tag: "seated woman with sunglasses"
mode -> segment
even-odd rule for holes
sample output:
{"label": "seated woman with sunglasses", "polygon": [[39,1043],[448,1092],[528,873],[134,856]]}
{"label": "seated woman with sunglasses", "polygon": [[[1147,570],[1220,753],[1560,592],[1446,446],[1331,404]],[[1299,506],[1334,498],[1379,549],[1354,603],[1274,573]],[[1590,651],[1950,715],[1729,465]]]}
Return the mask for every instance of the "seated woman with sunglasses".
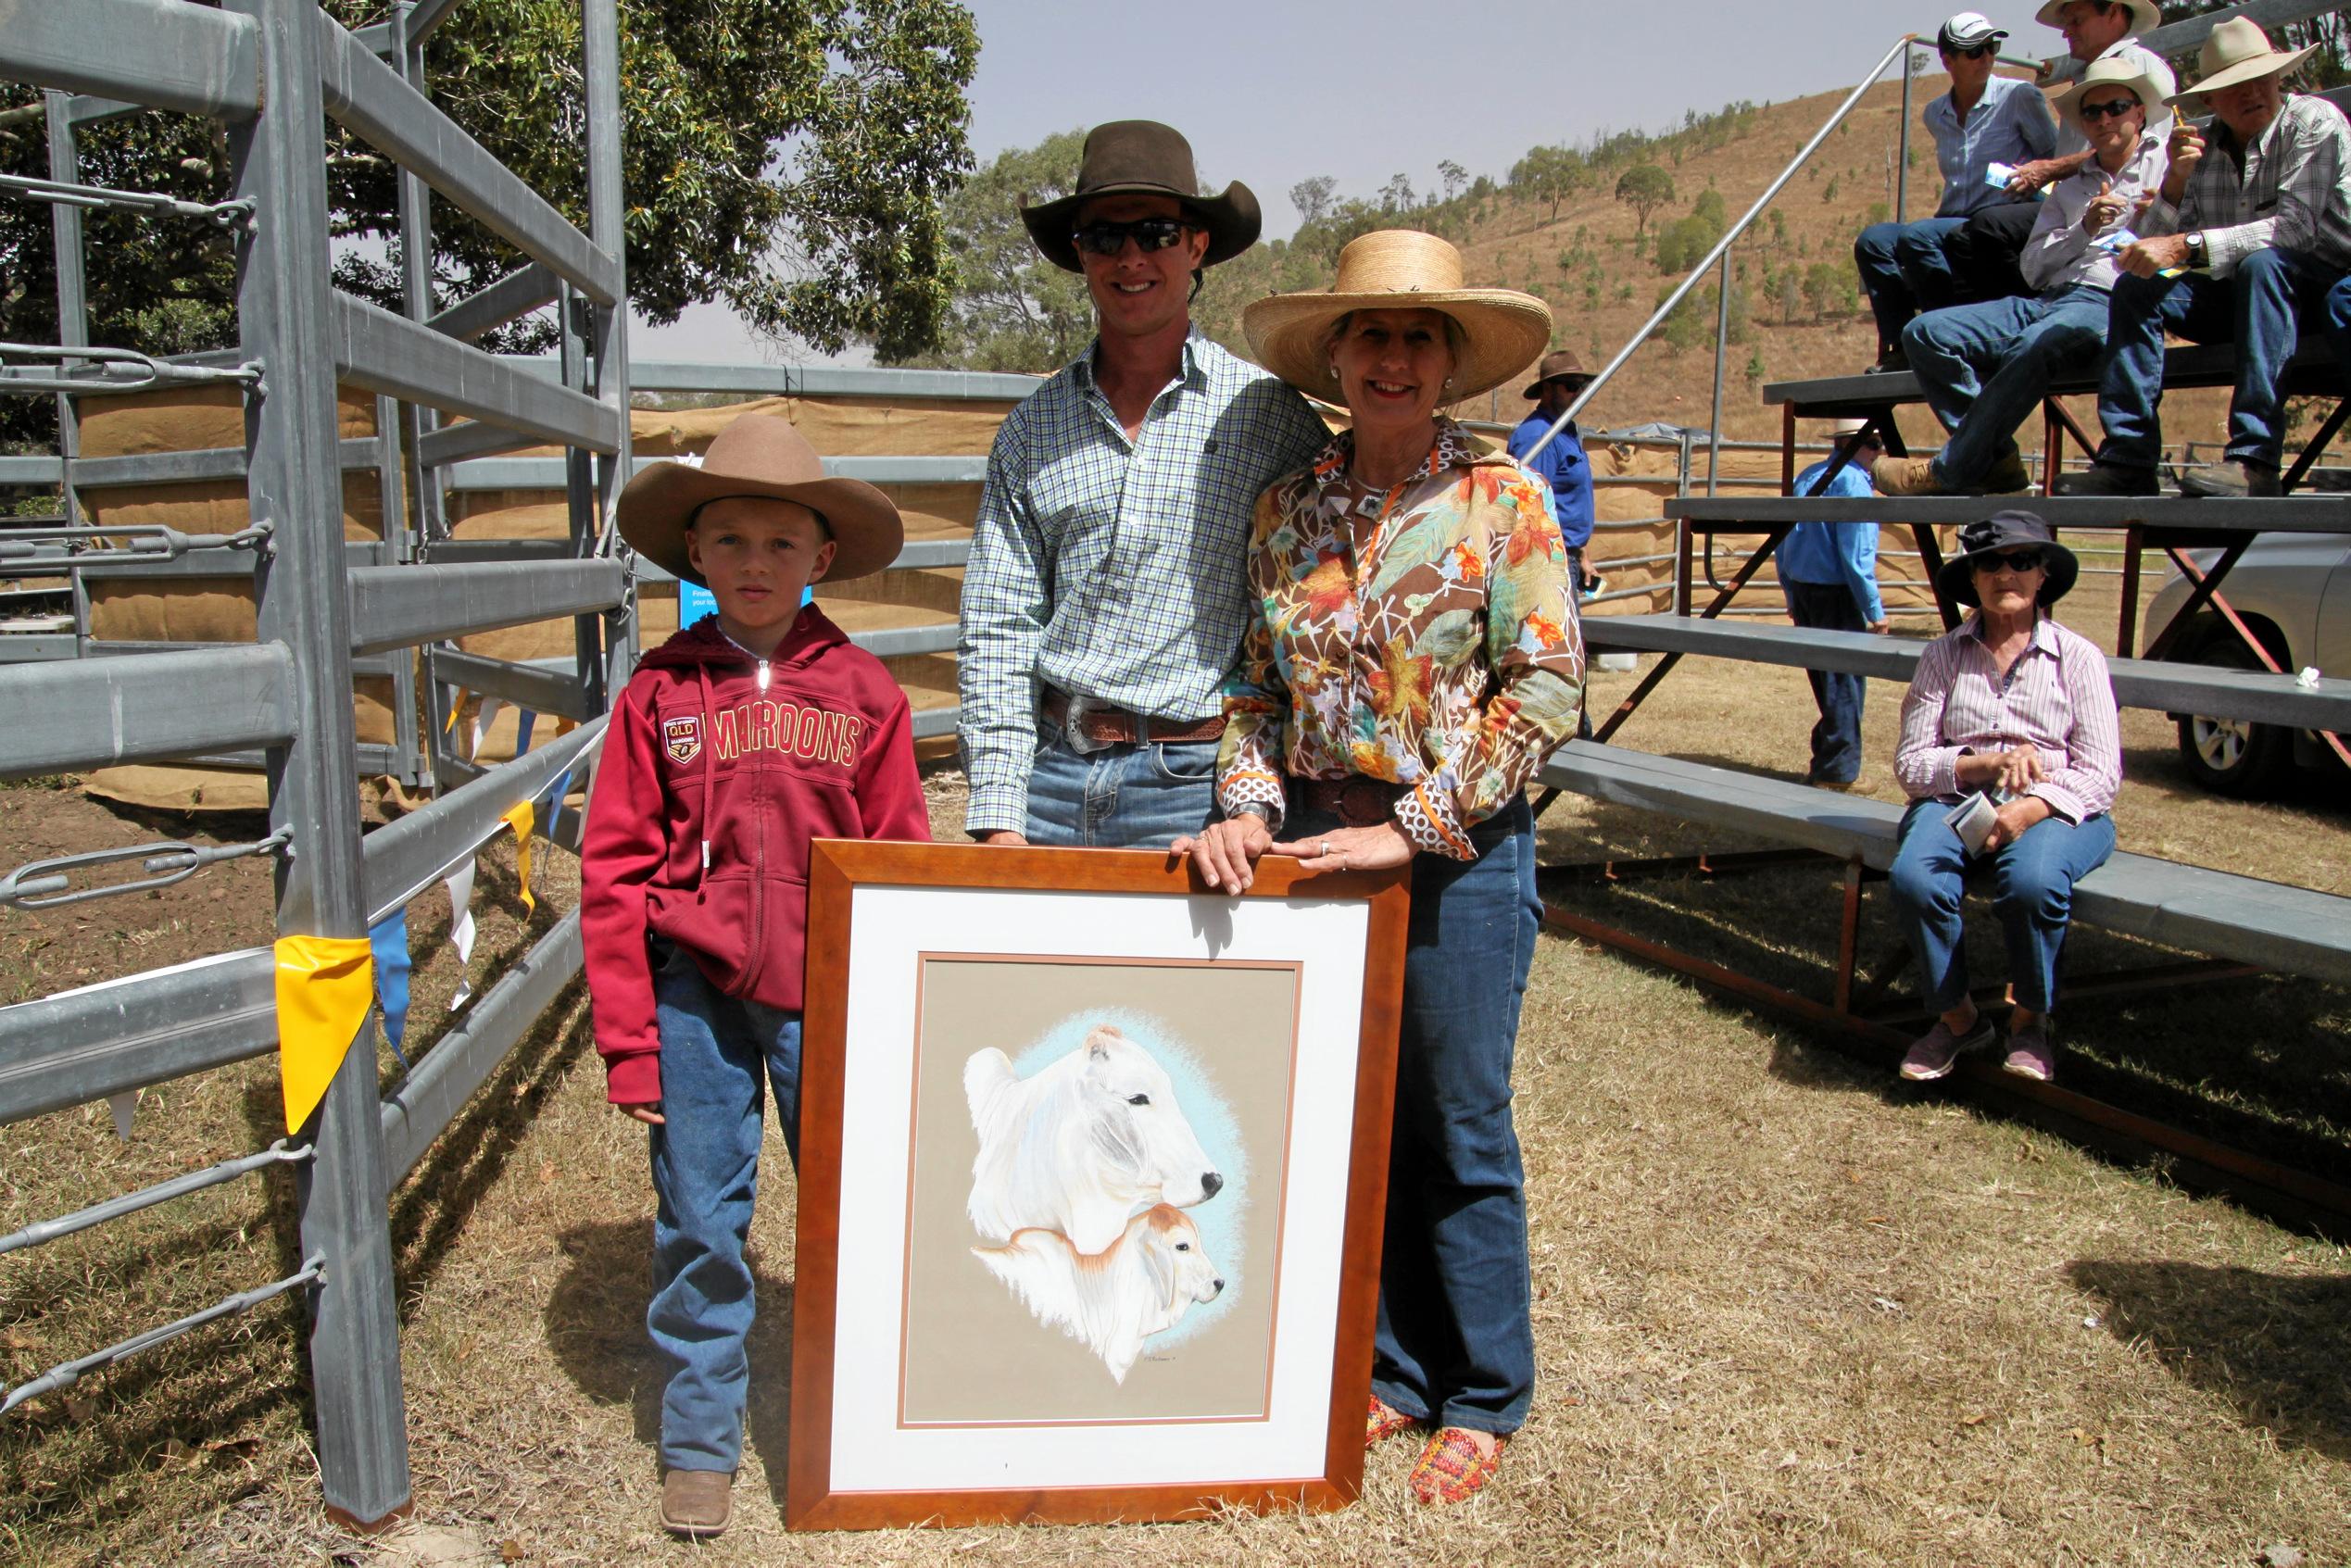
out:
{"label": "seated woman with sunglasses", "polygon": [[[1939,1019],[1904,1057],[1901,1075],[1918,1082],[1949,1074],[1960,1054],[1992,1045],[1994,1028],[1970,997],[1963,941],[1962,889],[1970,870],[1989,866],[2016,1004],[2009,1022],[2005,1071],[2044,1082],[2055,1076],[2049,1019],[2073,885],[2106,860],[2117,843],[2110,812],[2120,778],[2118,720],[2105,658],[2096,646],[2043,613],[2077,580],[2078,561],[2037,514],[2007,510],[1962,529],[1958,554],[1936,576],[1941,592],[1976,610],[1956,629],[1925,646],[1902,709],[1895,774],[1911,798],[1890,876],[1898,915],[1921,970],[1924,999]],[[1962,833],[1969,811],[1990,808],[1990,828],[1973,851]]]}

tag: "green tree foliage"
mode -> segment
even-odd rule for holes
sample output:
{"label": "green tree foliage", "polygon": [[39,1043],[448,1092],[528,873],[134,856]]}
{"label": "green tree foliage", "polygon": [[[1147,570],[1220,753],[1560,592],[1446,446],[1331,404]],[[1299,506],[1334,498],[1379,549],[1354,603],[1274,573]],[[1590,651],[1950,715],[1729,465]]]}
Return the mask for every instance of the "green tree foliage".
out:
{"label": "green tree foliage", "polygon": [[[917,362],[965,370],[1046,373],[1070,361],[1090,342],[1094,329],[1091,303],[1082,278],[1052,265],[1038,253],[1017,215],[1020,207],[1059,198],[1073,190],[1083,149],[1084,132],[1073,130],[1055,134],[1035,147],[1006,150],[966,182],[947,203],[947,226],[952,241],[956,292],[938,346]],[[1318,184],[1326,201],[1329,181],[1306,181],[1291,196]]]}
{"label": "green tree foliage", "polygon": [[1336,182],[1330,176],[1318,176],[1301,182],[1290,188],[1289,195],[1303,224],[1311,225],[1321,221],[1328,212],[1332,204]]}
{"label": "green tree foliage", "polygon": [[1829,261],[1814,262],[1804,270],[1802,290],[1816,318],[1852,313],[1859,306],[1857,282],[1852,268]]}
{"label": "green tree foliage", "polygon": [[1653,163],[1643,163],[1628,169],[1619,179],[1615,188],[1616,199],[1632,206],[1637,213],[1637,233],[1644,232],[1647,220],[1655,209],[1675,199],[1675,190],[1671,175]]}
{"label": "green tree foliage", "polygon": [[1509,175],[1509,187],[1549,204],[1551,219],[1557,220],[1559,205],[1583,186],[1590,173],[1585,157],[1568,146],[1549,145],[1533,147],[1513,166]]}

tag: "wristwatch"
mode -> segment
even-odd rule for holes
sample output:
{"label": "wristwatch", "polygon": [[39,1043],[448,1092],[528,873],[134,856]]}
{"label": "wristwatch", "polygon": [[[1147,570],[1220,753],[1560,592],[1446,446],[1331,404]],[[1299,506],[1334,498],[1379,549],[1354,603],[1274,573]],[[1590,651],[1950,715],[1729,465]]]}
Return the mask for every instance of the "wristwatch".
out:
{"label": "wristwatch", "polygon": [[2185,236],[2188,263],[2193,269],[2203,270],[2209,266],[2208,248],[2204,232],[2192,232]]}
{"label": "wristwatch", "polygon": [[1237,818],[1242,816],[1253,817],[1270,825],[1273,820],[1273,809],[1268,804],[1259,801],[1247,801],[1238,805],[1227,815]]}

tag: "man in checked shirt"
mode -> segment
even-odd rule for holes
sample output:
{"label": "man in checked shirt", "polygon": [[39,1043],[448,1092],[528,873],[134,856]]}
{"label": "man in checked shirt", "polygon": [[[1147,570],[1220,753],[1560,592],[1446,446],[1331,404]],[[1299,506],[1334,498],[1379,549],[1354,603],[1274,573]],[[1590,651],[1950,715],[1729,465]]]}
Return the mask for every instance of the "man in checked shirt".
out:
{"label": "man in checked shirt", "polygon": [[1299,394],[1193,329],[1188,308],[1205,268],[1244,252],[1258,238],[1262,215],[1252,193],[1236,182],[1218,196],[1201,196],[1189,144],[1171,127],[1125,120],[1090,132],[1073,194],[1021,210],[1029,235],[1048,260],[1085,277],[1099,321],[1095,344],[1011,412],[993,443],[961,601],[959,738],[971,791],[965,830],[983,843],[1161,848],[1209,822],[1223,723],[1221,688],[1237,658],[1246,621],[1246,549],[1254,498],[1273,481],[1306,466],[1329,433]]}
{"label": "man in checked shirt", "polygon": [[2327,295],[2351,270],[2351,124],[2325,100],[2284,91],[2284,76],[2311,51],[2278,52],[2253,21],[2237,17],[2216,27],[2201,51],[2199,81],[2184,96],[2200,96],[2215,119],[2199,126],[2181,117],[2170,134],[2168,174],[2118,260],[2126,273],[2114,289],[2098,410],[2106,433],[2093,470],[2060,479],[2060,495],[2144,495],[2156,494],[2161,436],[2157,417],[2166,331],[2194,342],[2234,342],[2237,371],[2223,460],[2181,474],[2182,494],[2206,497],[2277,495],[2284,424],[2279,373],[2294,352],[2302,325],[2322,326]]}

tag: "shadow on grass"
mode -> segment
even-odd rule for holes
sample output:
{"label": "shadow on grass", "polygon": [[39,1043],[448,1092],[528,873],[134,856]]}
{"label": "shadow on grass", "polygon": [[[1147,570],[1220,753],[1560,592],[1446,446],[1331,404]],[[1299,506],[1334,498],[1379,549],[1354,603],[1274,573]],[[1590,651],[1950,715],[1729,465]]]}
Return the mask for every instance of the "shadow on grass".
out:
{"label": "shadow on grass", "polygon": [[2080,1260],[2067,1266],[2071,1283],[2108,1302],[2106,1327],[2118,1340],[2144,1341],[2172,1375],[2229,1400],[2244,1420],[2268,1431],[2282,1444],[2310,1449],[2340,1461],[2351,1458],[2351,1386],[2342,1375],[2342,1326],[2351,1316],[2351,1279],[2281,1276],[2247,1269],[2162,1261]]}
{"label": "shadow on grass", "polygon": [[[645,1320],[650,1296],[650,1219],[593,1223],[566,1230],[558,1240],[568,1261],[564,1273],[550,1295],[545,1319],[547,1339],[559,1365],[582,1393],[601,1405],[629,1407],[635,1437],[658,1460],[661,1399],[670,1369],[648,1337]],[[747,1419],[751,1441],[761,1458],[778,1512],[782,1511],[789,1449],[790,1370],[795,1297],[793,1284],[761,1271],[754,1260],[757,1314],[747,1343],[750,1371]]]}

